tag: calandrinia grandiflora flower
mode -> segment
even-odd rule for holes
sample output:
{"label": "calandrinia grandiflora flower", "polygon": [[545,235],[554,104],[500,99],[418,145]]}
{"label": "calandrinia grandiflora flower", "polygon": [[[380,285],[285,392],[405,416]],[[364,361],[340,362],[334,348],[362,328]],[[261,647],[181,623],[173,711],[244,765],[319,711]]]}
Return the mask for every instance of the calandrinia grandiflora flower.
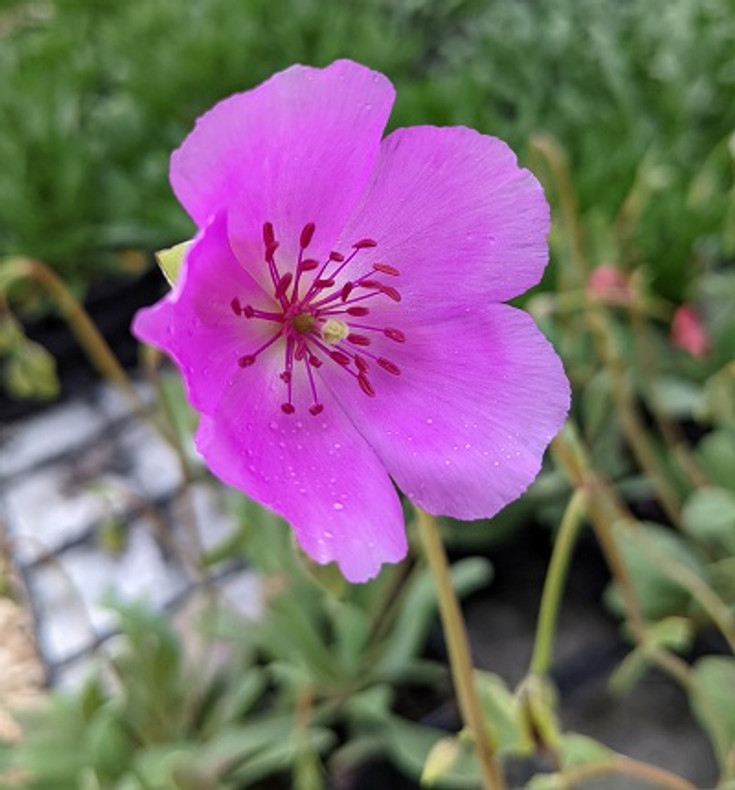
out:
{"label": "calandrinia grandiflora flower", "polygon": [[205,114],[171,160],[171,180],[176,195],[199,228],[171,294],[135,317],[136,336],[168,352],[181,369],[192,405],[202,414],[195,443],[214,474],[289,520],[303,549],[319,563],[337,562],[347,580],[364,581],[406,554],[404,521],[395,483],[408,498],[431,513],[467,519],[490,516],[521,494],[538,473],[543,452],[565,418],[570,393],[560,360],[527,314],[502,303],[538,283],[546,264],[549,210],[539,184],[502,141],[466,128],[413,127],[396,130],[381,140],[395,94],[387,78],[351,61],[339,61],[324,69],[293,66],[250,91],[229,97]]}

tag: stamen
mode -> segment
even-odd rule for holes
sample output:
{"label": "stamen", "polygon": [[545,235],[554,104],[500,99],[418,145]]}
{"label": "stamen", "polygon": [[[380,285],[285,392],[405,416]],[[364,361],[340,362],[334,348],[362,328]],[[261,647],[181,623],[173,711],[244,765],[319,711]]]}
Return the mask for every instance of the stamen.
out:
{"label": "stamen", "polygon": [[308,222],[304,227],[301,232],[300,239],[300,248],[303,249],[307,248],[311,242],[315,229],[315,224],[312,222]]}
{"label": "stamen", "polygon": [[[303,364],[312,397],[309,413],[316,416],[324,411],[324,404],[319,401],[315,371],[326,362],[332,362],[355,379],[364,394],[373,398],[376,392],[368,374],[373,363],[395,377],[401,374],[399,366],[392,361],[369,351],[376,333],[398,344],[407,340],[401,329],[356,323],[352,320],[370,315],[371,309],[357,303],[384,295],[394,302],[401,302],[401,295],[397,289],[381,281],[378,276],[399,277],[399,269],[387,263],[364,262],[359,271],[345,272],[362,250],[375,248],[378,244],[373,238],[363,238],[352,244],[347,255],[332,249],[322,261],[305,257],[305,250],[312,244],[316,228],[315,222],[307,222],[300,231],[298,258],[286,265],[287,271],[281,276],[275,255],[280,246],[272,222],[265,222],[262,227],[264,254],[273,287],[271,294],[276,303],[271,311],[244,304],[235,296],[228,306],[237,317],[275,322],[274,332],[260,348],[236,359],[240,369],[255,365],[258,355],[283,338],[285,355],[284,369],[278,374],[286,389],[286,397],[280,408],[284,414],[293,415],[301,406],[293,402],[295,362]],[[311,273],[303,295],[299,295],[300,282],[307,273]]]}
{"label": "stamen", "polygon": [[275,297],[280,300],[285,294],[293,278],[292,272],[288,272],[281,276],[276,286],[275,293]]}
{"label": "stamen", "polygon": [[388,372],[396,376],[400,375],[400,368],[392,362],[382,357],[377,359],[377,364],[382,368]]}
{"label": "stamen", "polygon": [[263,226],[263,240],[266,246],[272,244],[275,240],[274,228],[271,222],[266,222]]}
{"label": "stamen", "polygon": [[405,334],[400,330],[388,327],[383,330],[384,335],[388,338],[396,342],[403,343],[405,342]]}
{"label": "stamen", "polygon": [[357,377],[358,384],[364,393],[370,397],[375,397],[375,391],[367,377],[365,373],[360,373]]}

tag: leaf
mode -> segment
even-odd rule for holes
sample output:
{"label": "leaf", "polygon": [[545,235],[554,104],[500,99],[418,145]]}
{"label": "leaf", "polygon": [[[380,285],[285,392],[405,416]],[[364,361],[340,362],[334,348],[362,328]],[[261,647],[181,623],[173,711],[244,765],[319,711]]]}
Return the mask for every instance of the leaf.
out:
{"label": "leaf", "polygon": [[735,659],[729,657],[707,656],[696,662],[692,671],[691,703],[695,714],[711,739],[721,770],[732,769],[735,764],[735,697]]}
{"label": "leaf", "polygon": [[[704,577],[705,573],[704,565],[689,543],[669,529],[653,523],[638,522],[634,524],[618,523],[614,525],[613,535],[627,569],[645,617],[649,619],[656,620],[685,611],[690,601],[690,595],[666,565],[667,561],[683,565],[698,575]],[[618,587],[614,585],[606,591],[605,601],[617,613],[623,615],[625,611]]]}
{"label": "leaf", "polygon": [[598,435],[602,427],[614,412],[612,408],[610,374],[604,369],[599,371],[589,380],[582,393],[582,412],[585,435],[592,440]]}
{"label": "leaf", "polygon": [[[379,671],[383,677],[395,677],[406,669],[422,647],[436,615],[436,597],[433,580],[427,569],[423,569],[412,577],[405,592],[398,616],[385,650],[379,661]],[[492,566],[486,559],[477,557],[471,557],[459,561],[453,564],[450,570],[453,584],[458,596],[462,597],[489,583],[492,576]]]}
{"label": "leaf", "polygon": [[[493,673],[476,670],[473,674],[486,728],[493,750],[500,754],[527,754],[533,752],[534,744],[524,706],[519,698],[509,690],[501,677]],[[525,691],[521,691],[521,696],[525,702]]]}
{"label": "leaf", "polygon": [[735,491],[735,431],[725,428],[720,428],[705,436],[697,446],[696,453],[698,460],[708,477],[714,484]]}
{"label": "leaf", "polygon": [[[397,767],[418,781],[423,773],[425,764],[435,744],[447,735],[442,731],[411,722],[392,715],[385,725],[385,748]],[[474,749],[461,750],[449,771],[445,772],[436,782],[435,786],[442,788],[464,788],[476,790],[480,778],[474,754]]]}
{"label": "leaf", "polygon": [[701,541],[722,555],[735,555],[735,492],[722,488],[712,486],[696,490],[685,503],[682,513],[683,528],[693,537]]}
{"label": "leaf", "polygon": [[705,396],[704,389],[698,384],[688,379],[671,377],[658,378],[653,384],[653,393],[656,406],[659,410],[672,419],[683,419],[701,416],[705,411]]}
{"label": "leaf", "polygon": [[171,247],[163,249],[155,253],[156,260],[162,272],[171,286],[175,284],[179,275],[182,263],[187,253],[193,242],[192,240],[187,240]]}
{"label": "leaf", "polygon": [[573,733],[566,733],[561,736],[559,752],[561,768],[566,769],[578,766],[595,764],[608,761],[614,753],[605,745],[589,737]]}
{"label": "leaf", "polygon": [[691,621],[685,617],[671,616],[650,625],[646,631],[647,643],[637,647],[628,654],[610,678],[610,686],[615,693],[624,693],[630,690],[646,671],[650,663],[647,654],[647,647],[664,647],[679,651],[685,650],[690,646],[694,636],[694,627]]}
{"label": "leaf", "polygon": [[466,747],[457,737],[447,736],[435,742],[426,759],[420,779],[421,787],[432,787],[452,769]]}

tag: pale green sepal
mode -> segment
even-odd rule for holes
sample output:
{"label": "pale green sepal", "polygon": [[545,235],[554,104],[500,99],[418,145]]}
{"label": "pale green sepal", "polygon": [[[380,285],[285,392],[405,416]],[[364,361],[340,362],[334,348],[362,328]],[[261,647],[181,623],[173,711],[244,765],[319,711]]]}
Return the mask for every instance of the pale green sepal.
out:
{"label": "pale green sepal", "polygon": [[155,253],[156,260],[160,268],[170,285],[173,286],[178,278],[182,262],[192,244],[192,240],[188,240],[167,248],[166,248]]}
{"label": "pale green sepal", "polygon": [[437,741],[431,749],[426,759],[420,779],[421,786],[429,788],[433,786],[452,769],[463,751],[462,745],[456,737],[447,736]]}

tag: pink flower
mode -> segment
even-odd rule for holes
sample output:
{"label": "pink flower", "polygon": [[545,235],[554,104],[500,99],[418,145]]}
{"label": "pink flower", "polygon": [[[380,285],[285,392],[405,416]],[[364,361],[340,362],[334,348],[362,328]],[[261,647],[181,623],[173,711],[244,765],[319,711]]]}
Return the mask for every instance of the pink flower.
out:
{"label": "pink flower", "polygon": [[670,339],[673,345],[682,349],[697,358],[704,356],[710,351],[711,343],[707,330],[694,307],[688,304],[683,304],[675,311],[671,325]]}
{"label": "pink flower", "polygon": [[295,65],[252,90],[226,99],[204,115],[171,160],[171,179],[175,193],[200,229],[171,294],[135,317],[136,336],[167,351],[179,364],[192,404],[202,415],[196,438],[198,450],[216,475],[289,520],[303,549],[320,564],[336,560],[348,581],[364,581],[376,575],[382,563],[400,561],[407,549],[401,505],[391,478],[411,500],[433,513],[468,519],[490,516],[520,495],[538,474],[543,452],[565,418],[570,393],[560,360],[527,314],[502,303],[538,283],[547,260],[548,207],[539,184],[502,141],[465,128],[414,127],[398,130],[380,140],[395,94],[387,78],[353,62],[339,61],[322,70]]}
{"label": "pink flower", "polygon": [[600,302],[611,305],[624,306],[631,304],[633,295],[629,276],[618,268],[607,264],[603,264],[595,268],[590,274],[587,284],[588,294]]}

